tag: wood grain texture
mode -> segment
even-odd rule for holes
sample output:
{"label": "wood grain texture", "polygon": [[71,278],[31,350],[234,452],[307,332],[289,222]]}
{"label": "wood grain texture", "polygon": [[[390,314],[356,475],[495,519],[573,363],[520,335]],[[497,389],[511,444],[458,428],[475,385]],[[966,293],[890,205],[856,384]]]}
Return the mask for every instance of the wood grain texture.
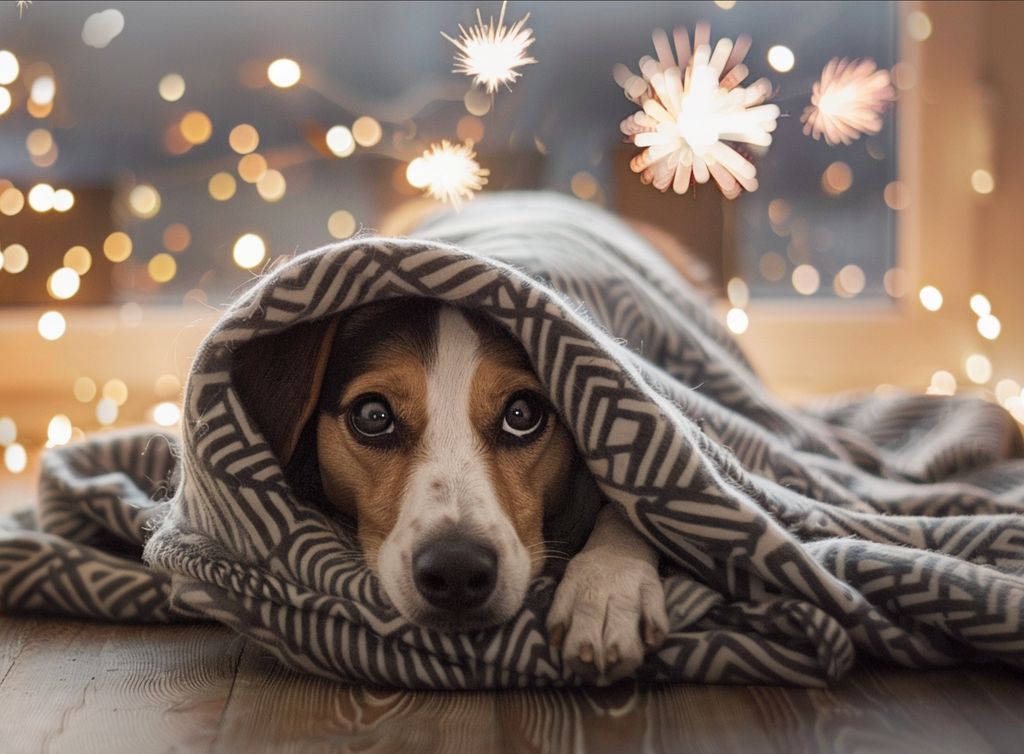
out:
{"label": "wood grain texture", "polygon": [[833,689],[690,686],[643,687],[628,682],[608,689],[439,693],[394,691],[344,685],[286,670],[264,650],[218,626],[144,627],[53,620],[0,617],[0,752],[247,752],[595,752],[849,752],[1015,752],[1024,750],[1024,675],[998,667],[969,667],[926,673],[864,665]]}

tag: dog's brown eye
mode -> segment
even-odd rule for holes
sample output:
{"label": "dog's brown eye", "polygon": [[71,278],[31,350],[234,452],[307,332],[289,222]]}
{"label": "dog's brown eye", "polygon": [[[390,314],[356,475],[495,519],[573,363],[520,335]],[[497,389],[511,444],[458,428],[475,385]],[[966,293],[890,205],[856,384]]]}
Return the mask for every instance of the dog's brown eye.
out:
{"label": "dog's brown eye", "polygon": [[357,400],[350,411],[350,423],[357,434],[367,438],[376,438],[393,433],[395,429],[395,423],[391,408],[385,399],[378,395],[368,395]]}
{"label": "dog's brown eye", "polygon": [[525,440],[538,434],[544,426],[547,416],[547,411],[541,397],[534,392],[524,391],[513,395],[506,406],[503,416],[501,428],[503,432],[512,437],[521,440]]}

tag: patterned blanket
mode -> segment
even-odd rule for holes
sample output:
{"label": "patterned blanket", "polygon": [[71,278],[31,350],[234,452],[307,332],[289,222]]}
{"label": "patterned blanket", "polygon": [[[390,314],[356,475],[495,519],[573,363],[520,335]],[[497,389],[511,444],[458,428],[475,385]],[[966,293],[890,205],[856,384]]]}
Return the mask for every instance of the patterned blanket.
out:
{"label": "patterned blanket", "polygon": [[435,218],[412,239],[359,238],[304,254],[260,280],[227,311],[198,352],[187,386],[182,440],[146,431],[102,435],[46,454],[37,512],[0,526],[0,610],[130,621],[215,620],[253,639],[293,668],[347,681],[421,688],[492,688],[569,684],[579,681],[546,642],[544,618],[559,572],[550,571],[534,583],[519,616],[498,628],[464,635],[422,630],[403,621],[362,562],[350,528],[295,495],[229,379],[233,354],[239,343],[389,296],[427,296],[487,313],[521,341],[603,494],[661,551],[670,622],[668,640],[640,669],[643,680],[824,685],[842,676],[859,654],[918,669],[969,660],[1024,665],[1024,446],[1017,424],[998,406],[978,399],[915,396],[838,399],[798,411],[785,407],[765,391],[738,347],[700,298],[655,251],[615,218],[592,206],[549,194],[483,196],[460,214]]}

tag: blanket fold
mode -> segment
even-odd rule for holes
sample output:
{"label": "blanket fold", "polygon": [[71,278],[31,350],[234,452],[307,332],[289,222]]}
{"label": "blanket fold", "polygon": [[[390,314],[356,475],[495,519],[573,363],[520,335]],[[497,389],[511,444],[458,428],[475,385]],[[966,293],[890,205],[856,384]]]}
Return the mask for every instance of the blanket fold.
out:
{"label": "blanket fold", "polygon": [[579,681],[547,645],[543,622],[559,573],[555,565],[533,584],[521,613],[503,626],[470,634],[446,634],[410,626],[391,606],[361,559],[351,527],[295,495],[230,379],[233,353],[241,343],[381,299],[402,296],[430,297],[486,313],[520,341],[602,493],[661,551],[671,633],[641,669],[642,680],[825,685],[844,675],[859,653],[912,668],[938,667],[966,659],[1024,665],[1024,446],[1018,425],[998,406],[975,398],[923,396],[833,398],[799,410],[784,407],[764,389],[738,346],[697,293],[650,247],[617,219],[590,205],[545,193],[482,196],[459,214],[437,217],[410,239],[359,238],[304,254],[261,279],[230,308],[204,341],[187,382],[181,440],[143,430],[108,434],[50,452],[44,462],[37,521],[0,522],[0,612],[36,612],[123,621],[216,620],[255,640],[293,668],[345,681],[417,688],[493,688],[571,684]]}

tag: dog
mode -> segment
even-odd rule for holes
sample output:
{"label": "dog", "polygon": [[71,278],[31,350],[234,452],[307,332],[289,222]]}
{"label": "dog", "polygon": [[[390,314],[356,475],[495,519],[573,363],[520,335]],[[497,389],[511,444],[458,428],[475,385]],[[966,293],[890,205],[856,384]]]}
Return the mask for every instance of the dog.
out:
{"label": "dog", "polygon": [[447,631],[472,631],[506,622],[521,609],[531,580],[540,574],[547,560],[582,546],[569,560],[545,622],[550,642],[578,674],[601,685],[631,674],[662,641],[669,627],[656,552],[611,505],[604,505],[563,421],[547,398],[522,346],[498,325],[482,315],[431,300],[410,298],[368,304],[334,318],[289,328],[282,336],[255,339],[238,350],[232,379],[249,412],[282,464],[287,479],[298,495],[354,522],[362,556],[401,615],[416,625]]}

